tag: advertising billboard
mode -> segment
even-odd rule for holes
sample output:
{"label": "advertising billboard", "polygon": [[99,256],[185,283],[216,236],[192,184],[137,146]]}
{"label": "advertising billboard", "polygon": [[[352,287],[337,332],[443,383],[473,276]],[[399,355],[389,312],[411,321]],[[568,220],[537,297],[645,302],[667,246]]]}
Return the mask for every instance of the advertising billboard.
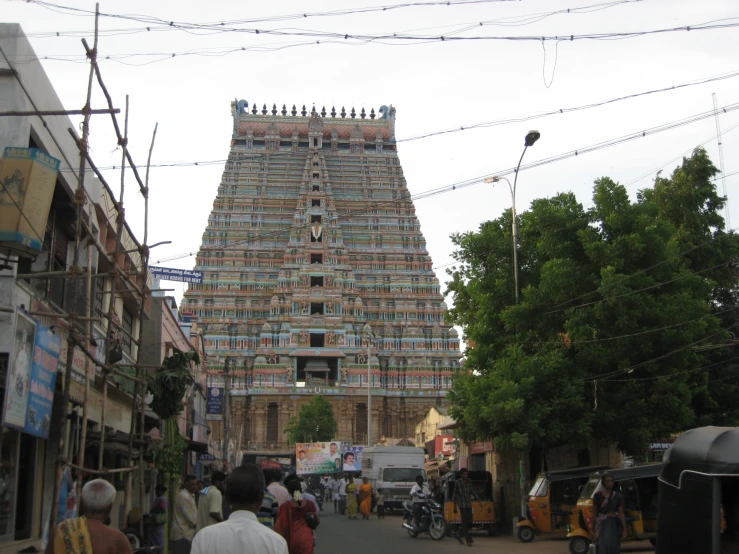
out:
{"label": "advertising billboard", "polygon": [[362,468],[363,446],[350,446],[342,452],[342,470],[346,472],[360,472]]}
{"label": "advertising billboard", "polygon": [[303,443],[296,443],[296,474],[326,474],[340,471],[341,467],[341,452],[339,442],[323,441],[325,442]]}
{"label": "advertising billboard", "polygon": [[6,384],[2,418],[4,426],[21,430],[25,428],[29,396],[33,353],[36,328],[36,321],[16,310],[13,337],[13,347]]}

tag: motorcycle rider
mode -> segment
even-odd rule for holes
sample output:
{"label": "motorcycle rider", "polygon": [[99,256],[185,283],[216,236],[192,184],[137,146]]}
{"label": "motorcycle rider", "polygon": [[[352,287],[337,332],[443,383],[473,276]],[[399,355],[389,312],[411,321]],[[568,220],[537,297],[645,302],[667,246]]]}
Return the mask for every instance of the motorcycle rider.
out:
{"label": "motorcycle rider", "polygon": [[410,492],[412,498],[413,508],[413,525],[416,530],[419,530],[421,521],[423,503],[424,504],[430,496],[430,492],[428,486],[424,482],[423,475],[418,475],[416,478],[416,485],[413,486]]}

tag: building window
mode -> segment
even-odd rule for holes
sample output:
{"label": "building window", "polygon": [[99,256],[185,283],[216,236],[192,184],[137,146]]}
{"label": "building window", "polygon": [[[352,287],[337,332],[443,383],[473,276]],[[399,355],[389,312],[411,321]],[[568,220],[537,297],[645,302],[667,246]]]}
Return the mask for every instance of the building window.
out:
{"label": "building window", "polygon": [[325,341],[325,335],[322,333],[310,333],[310,347],[315,348],[320,348],[324,347]]}
{"label": "building window", "polygon": [[310,281],[310,286],[313,287],[322,287],[324,283],[323,278],[323,276],[311,276]]}
{"label": "building window", "polygon": [[133,316],[128,310],[124,308],[122,318],[122,327],[125,333],[121,333],[121,338],[122,348],[127,354],[131,355],[131,346],[132,342],[131,337],[133,333]]}
{"label": "building window", "polygon": [[321,215],[311,215],[311,223],[321,223],[322,220]]}
{"label": "building window", "polygon": [[319,264],[323,263],[323,255],[321,254],[311,254],[310,257],[310,263],[313,264]]}
{"label": "building window", "polygon": [[321,203],[320,199],[312,199],[311,204],[314,207],[320,207]]}
{"label": "building window", "polygon": [[322,303],[311,303],[310,308],[310,314],[313,315],[319,314],[320,315],[324,314],[324,304]]}
{"label": "building window", "polygon": [[267,414],[267,431],[266,436],[267,442],[273,444],[278,442],[279,438],[279,417],[278,406],[275,402],[268,405]]}
{"label": "building window", "polygon": [[316,184],[312,185],[312,191],[315,192],[319,192],[320,190],[320,186]]}

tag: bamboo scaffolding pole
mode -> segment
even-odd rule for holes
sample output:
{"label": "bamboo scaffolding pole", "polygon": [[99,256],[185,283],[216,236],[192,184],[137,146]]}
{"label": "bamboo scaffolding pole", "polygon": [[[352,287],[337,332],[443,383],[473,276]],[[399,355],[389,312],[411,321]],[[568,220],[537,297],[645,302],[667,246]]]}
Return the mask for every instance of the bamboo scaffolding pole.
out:
{"label": "bamboo scaffolding pole", "polygon": [[[125,121],[125,136],[121,139],[119,136],[119,143],[122,148],[122,154],[121,177],[119,199],[119,207],[117,219],[115,247],[113,265],[117,267],[120,260],[121,241],[123,231],[124,207],[125,178],[128,124],[129,108],[129,98],[126,94]],[[105,367],[102,372],[103,380],[102,402],[100,423],[101,433],[99,453],[98,469],[101,470],[103,466],[103,460],[105,437],[105,417],[107,398],[108,381],[107,377],[109,370]],[[110,297],[108,312],[108,321],[113,323],[113,315],[115,308],[116,297],[113,293]],[[136,394],[138,387],[137,384],[134,389],[134,398],[133,406],[135,406]],[[91,62],[91,72],[95,73],[94,62]],[[89,55],[89,49],[83,38],[83,43]],[[111,287],[115,287],[115,279],[113,279]],[[137,345],[137,351],[141,346]],[[110,352],[110,350],[106,348],[106,352]]]}
{"label": "bamboo scaffolding pole", "polygon": [[[69,408],[72,369],[74,354],[75,339],[73,330],[74,320],[70,326],[62,403],[62,432],[59,445],[60,451],[57,461],[56,477],[52,496],[53,500],[50,527],[55,528],[59,510],[58,499],[65,466],[68,462],[68,442],[65,438],[66,424]],[[89,125],[90,115],[86,114],[83,119],[82,130],[82,137],[79,143],[80,149],[80,160],[78,178],[78,184],[75,194],[76,222],[73,267],[78,268],[82,228],[82,219],[81,214],[82,202],[86,200],[84,185],[85,168],[86,160],[85,152],[88,148]],[[96,3],[95,18],[94,47],[88,54],[92,62],[97,55],[99,20],[99,4]],[[91,98],[94,70],[91,66],[89,75],[85,108],[89,110]],[[76,284],[77,276],[72,276],[72,306],[76,308],[78,292]]]}
{"label": "bamboo scaffolding pole", "polygon": [[[86,374],[83,398],[82,412],[83,410],[82,425],[77,462],[78,466],[84,467],[84,462],[86,447],[87,428],[89,419],[89,408],[88,410],[90,387],[90,377]],[[91,316],[92,296],[92,244],[88,241],[88,251],[87,255],[88,259],[87,308],[87,316]],[[92,322],[88,322],[88,337],[93,337],[93,332]],[[81,480],[78,481],[77,490],[78,498],[81,494]],[[91,204],[88,218],[91,219],[95,209]]]}

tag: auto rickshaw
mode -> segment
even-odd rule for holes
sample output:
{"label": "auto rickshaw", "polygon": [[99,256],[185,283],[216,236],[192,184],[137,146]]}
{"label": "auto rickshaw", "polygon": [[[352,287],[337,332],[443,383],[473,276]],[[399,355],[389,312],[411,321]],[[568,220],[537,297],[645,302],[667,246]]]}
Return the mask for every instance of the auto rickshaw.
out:
{"label": "auto rickshaw", "polygon": [[[473,490],[477,498],[472,500],[472,530],[486,530],[490,536],[494,536],[496,529],[492,476],[490,472],[484,471],[468,471],[469,478],[472,482]],[[444,498],[444,518],[447,524],[447,533],[451,534],[457,531],[461,522],[460,510],[455,511],[456,504],[453,499],[455,481],[461,478],[459,471],[447,473],[443,478],[442,491]]]}
{"label": "auto rickshaw", "polygon": [[[624,513],[626,525],[625,535],[621,541],[638,540],[649,540],[655,545],[657,534],[658,499],[658,477],[662,464],[655,463],[635,467],[607,470],[614,477],[616,489],[624,496]],[[566,537],[570,540],[569,549],[572,554],[584,554],[588,552],[594,527],[593,496],[602,489],[601,478],[604,472],[597,472],[591,475],[577,502],[577,516],[571,517],[570,530]]]}
{"label": "auto rickshaw", "polygon": [[659,507],[660,527],[657,537],[657,554],[691,554],[695,553],[716,554],[723,552],[739,552],[739,428],[715,427],[704,427],[688,431],[676,440],[671,449],[665,453],[659,478]]}
{"label": "auto rickshaw", "polygon": [[517,524],[517,536],[521,542],[532,542],[536,536],[544,533],[565,538],[569,530],[570,519],[575,511],[578,497],[582,488],[587,482],[591,474],[608,469],[608,466],[594,466],[555,471],[550,471],[539,473],[535,482],[528,495],[525,518],[520,518]]}

